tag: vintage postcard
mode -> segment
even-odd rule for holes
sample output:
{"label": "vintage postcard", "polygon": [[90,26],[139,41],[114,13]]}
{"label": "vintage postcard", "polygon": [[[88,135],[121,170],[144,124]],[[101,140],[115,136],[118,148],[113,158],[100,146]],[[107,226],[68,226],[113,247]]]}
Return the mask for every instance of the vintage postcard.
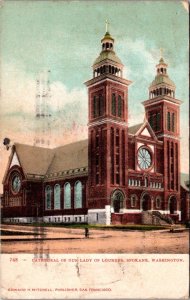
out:
{"label": "vintage postcard", "polygon": [[189,142],[188,41],[188,29],[189,7],[187,1],[28,1],[1,1],[1,42],[0,55],[1,59],[0,144],[0,173],[1,229],[1,299],[189,299],[189,229],[190,225],[189,206]]}

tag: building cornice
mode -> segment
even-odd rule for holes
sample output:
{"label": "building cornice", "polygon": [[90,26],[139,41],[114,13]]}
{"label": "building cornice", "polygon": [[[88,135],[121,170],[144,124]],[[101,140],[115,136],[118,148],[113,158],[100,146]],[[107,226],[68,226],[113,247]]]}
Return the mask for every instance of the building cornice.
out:
{"label": "building cornice", "polygon": [[177,106],[178,106],[183,103],[183,101],[173,98],[169,96],[159,96],[152,99],[149,99],[142,102],[142,104],[146,107],[151,106],[157,104],[163,103],[164,102],[176,105]]}
{"label": "building cornice", "polygon": [[162,133],[162,134],[157,135],[158,138],[163,137],[164,137],[176,140],[180,140],[180,137],[178,137],[171,135]]}
{"label": "building cornice", "polygon": [[98,84],[103,82],[108,81],[116,83],[117,82],[125,86],[129,86],[132,82],[133,81],[130,81],[121,77],[116,76],[111,74],[105,74],[101,75],[97,77],[95,77],[89,80],[84,83],[87,87],[92,86],[94,86]]}
{"label": "building cornice", "polygon": [[91,127],[100,125],[108,123],[108,122],[111,123],[127,127],[128,125],[128,123],[127,122],[119,121],[109,118],[104,118],[104,119],[92,122],[90,122],[88,123],[88,127]]}
{"label": "building cornice", "polygon": [[74,169],[66,170],[58,172],[50,173],[45,175],[44,180],[44,182],[48,182],[58,180],[70,178],[76,177],[80,177],[87,176],[88,174],[88,166]]}

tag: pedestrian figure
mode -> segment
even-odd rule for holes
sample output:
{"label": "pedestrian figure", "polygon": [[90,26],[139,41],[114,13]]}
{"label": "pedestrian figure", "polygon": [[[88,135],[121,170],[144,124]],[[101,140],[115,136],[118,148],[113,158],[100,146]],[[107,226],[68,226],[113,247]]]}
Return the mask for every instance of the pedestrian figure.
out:
{"label": "pedestrian figure", "polygon": [[89,238],[89,228],[86,227],[85,230],[85,238]]}

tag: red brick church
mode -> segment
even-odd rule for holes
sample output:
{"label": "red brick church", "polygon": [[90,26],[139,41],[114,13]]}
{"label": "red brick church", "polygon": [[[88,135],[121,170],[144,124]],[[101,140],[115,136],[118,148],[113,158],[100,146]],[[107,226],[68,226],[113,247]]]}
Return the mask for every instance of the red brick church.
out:
{"label": "red brick church", "polygon": [[131,82],[123,77],[123,64],[114,51],[114,39],[107,31],[101,42],[102,50],[93,65],[93,78],[86,82],[88,90],[88,139],[53,149],[49,149],[21,144],[16,144],[12,147],[12,151],[3,182],[4,187],[2,217],[3,222],[32,222],[36,221],[68,223],[75,222],[87,222],[91,224],[142,223],[148,223],[161,224],[161,221],[171,223],[181,221],[180,172],[180,132],[179,123],[181,101],[175,98],[175,85],[167,73],[167,65],[162,57],[156,67],[156,75],[149,88],[149,98],[143,102],[145,110],[145,117],[143,123],[130,127],[128,125],[128,88]]}

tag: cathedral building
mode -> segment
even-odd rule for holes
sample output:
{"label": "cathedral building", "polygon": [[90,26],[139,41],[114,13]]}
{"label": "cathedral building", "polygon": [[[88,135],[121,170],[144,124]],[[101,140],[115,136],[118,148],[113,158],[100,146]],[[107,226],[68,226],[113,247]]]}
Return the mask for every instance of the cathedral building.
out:
{"label": "cathedral building", "polygon": [[159,224],[177,222],[181,221],[180,178],[180,107],[181,101],[175,98],[175,85],[168,75],[168,66],[162,57],[156,67],[156,75],[149,87],[149,98],[144,100],[145,117],[143,123],[128,127],[128,91],[131,81],[123,77],[123,64],[114,51],[114,40],[108,31],[101,41],[101,51],[93,66],[93,77],[85,83],[88,90],[88,139],[53,149],[44,148],[20,144],[14,144],[3,182],[4,187],[2,216],[3,222],[32,222],[36,221],[68,223],[75,222],[87,222],[91,224],[125,224],[129,223],[140,224]]}

